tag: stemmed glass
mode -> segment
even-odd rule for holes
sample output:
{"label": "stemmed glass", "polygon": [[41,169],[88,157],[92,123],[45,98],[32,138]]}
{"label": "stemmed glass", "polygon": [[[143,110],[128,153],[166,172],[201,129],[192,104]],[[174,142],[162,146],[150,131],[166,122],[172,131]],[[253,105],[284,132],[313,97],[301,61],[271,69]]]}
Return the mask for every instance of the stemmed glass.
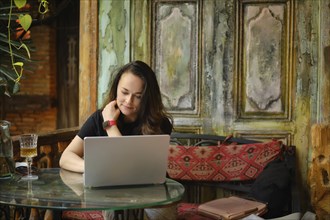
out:
{"label": "stemmed glass", "polygon": [[27,175],[22,177],[22,180],[34,180],[38,179],[38,176],[36,175],[32,175],[32,171],[31,168],[33,157],[37,156],[37,143],[38,135],[36,134],[24,134],[19,137],[20,145],[20,153],[21,157],[26,157],[27,167],[28,174]]}

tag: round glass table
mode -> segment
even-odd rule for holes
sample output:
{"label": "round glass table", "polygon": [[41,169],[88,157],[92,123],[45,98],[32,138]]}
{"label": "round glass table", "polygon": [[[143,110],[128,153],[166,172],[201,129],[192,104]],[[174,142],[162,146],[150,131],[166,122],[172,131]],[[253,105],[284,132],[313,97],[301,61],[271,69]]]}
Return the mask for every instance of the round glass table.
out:
{"label": "round glass table", "polygon": [[115,210],[136,209],[163,206],[180,201],[184,193],[184,189],[183,185],[168,178],[164,184],[154,185],[129,186],[113,187],[87,188],[83,186],[83,178],[82,174],[72,172],[57,168],[48,168],[42,169],[36,174],[39,176],[38,180],[29,181],[21,180],[19,175],[15,175],[13,178],[9,179],[0,180],[0,203],[5,205],[58,210]]}

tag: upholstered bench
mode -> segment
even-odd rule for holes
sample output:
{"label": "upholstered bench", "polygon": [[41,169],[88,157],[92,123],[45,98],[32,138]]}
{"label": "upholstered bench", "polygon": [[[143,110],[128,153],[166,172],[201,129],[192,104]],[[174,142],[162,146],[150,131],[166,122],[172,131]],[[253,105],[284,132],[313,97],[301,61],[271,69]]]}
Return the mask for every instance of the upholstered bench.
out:
{"label": "upholstered bench", "polygon": [[[221,197],[232,195],[238,195],[244,197],[249,197],[253,196],[266,201],[269,205],[269,217],[276,217],[290,213],[299,210],[299,198],[297,198],[297,190],[295,186],[295,147],[284,146],[280,140],[273,140],[261,142],[239,138],[227,137],[214,135],[192,134],[173,133],[171,145],[169,149],[169,156],[168,173],[169,177],[174,179],[183,183],[186,189],[186,196],[182,203],[177,206],[178,219],[210,219],[199,215],[197,208],[199,204],[208,201]],[[282,182],[276,180],[267,184],[283,187],[282,191],[278,191],[278,194],[283,196],[276,201],[272,201],[269,195],[257,195],[255,184],[263,184],[265,177],[272,181],[274,180],[265,176],[265,172],[281,172],[281,175],[285,175]],[[272,195],[273,198],[277,196]]]}

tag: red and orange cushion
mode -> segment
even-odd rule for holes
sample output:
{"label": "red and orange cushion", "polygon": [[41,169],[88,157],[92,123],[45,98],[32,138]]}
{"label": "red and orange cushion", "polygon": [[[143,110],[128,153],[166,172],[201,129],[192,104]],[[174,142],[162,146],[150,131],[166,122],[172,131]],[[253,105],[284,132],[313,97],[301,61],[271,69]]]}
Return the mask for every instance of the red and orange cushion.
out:
{"label": "red and orange cushion", "polygon": [[62,219],[65,220],[104,220],[102,213],[102,211],[97,210],[93,210],[91,211],[63,211],[62,215]]}
{"label": "red and orange cushion", "polygon": [[168,166],[167,172],[170,178],[180,180],[213,181],[239,181],[256,179],[266,165],[280,155],[282,151],[282,142],[277,140],[263,143],[245,144],[240,145],[236,144],[213,146],[189,146],[171,145],[169,149]]}

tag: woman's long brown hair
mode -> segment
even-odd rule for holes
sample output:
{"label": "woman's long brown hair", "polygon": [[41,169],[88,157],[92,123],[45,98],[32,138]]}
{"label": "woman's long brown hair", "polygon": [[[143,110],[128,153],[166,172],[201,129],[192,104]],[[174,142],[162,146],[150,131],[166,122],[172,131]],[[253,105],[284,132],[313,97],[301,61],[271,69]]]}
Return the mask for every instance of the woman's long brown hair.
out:
{"label": "woman's long brown hair", "polygon": [[160,90],[155,73],[147,64],[141,61],[133,61],[120,68],[112,83],[109,95],[105,101],[102,108],[111,101],[116,99],[117,95],[117,88],[122,75],[127,72],[129,72],[141,78],[144,83],[144,89],[141,101],[141,106],[137,121],[141,121],[140,126],[140,130],[142,134],[158,134],[162,133],[161,129],[161,125],[167,117],[171,122],[173,122],[172,118],[166,111],[162,101]]}

